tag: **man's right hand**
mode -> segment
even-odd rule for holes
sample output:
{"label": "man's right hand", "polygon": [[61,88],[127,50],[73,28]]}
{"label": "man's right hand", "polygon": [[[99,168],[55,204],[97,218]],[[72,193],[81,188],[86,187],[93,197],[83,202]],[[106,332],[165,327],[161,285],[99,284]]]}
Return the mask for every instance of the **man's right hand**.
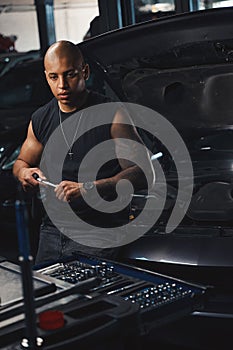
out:
{"label": "man's right hand", "polygon": [[40,178],[46,180],[45,176],[43,174],[40,169],[36,167],[30,168],[22,167],[24,168],[21,168],[18,174],[18,179],[21,183],[24,191],[29,191],[34,189],[38,187],[39,182],[33,177],[33,174],[36,173],[38,174]]}

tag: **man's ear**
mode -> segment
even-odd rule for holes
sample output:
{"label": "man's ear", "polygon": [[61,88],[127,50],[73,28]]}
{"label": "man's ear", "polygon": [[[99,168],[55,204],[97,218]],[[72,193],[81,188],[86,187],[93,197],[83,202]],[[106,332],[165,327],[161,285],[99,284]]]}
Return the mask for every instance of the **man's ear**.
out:
{"label": "man's ear", "polygon": [[84,79],[87,80],[89,79],[90,75],[90,68],[88,64],[86,64],[84,68]]}
{"label": "man's ear", "polygon": [[47,80],[47,73],[45,69],[44,72],[46,78]]}

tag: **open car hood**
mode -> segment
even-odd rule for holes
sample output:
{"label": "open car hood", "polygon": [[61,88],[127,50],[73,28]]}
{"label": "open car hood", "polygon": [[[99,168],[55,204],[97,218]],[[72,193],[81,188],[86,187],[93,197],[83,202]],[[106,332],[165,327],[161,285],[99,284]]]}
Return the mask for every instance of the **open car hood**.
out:
{"label": "open car hood", "polygon": [[[209,133],[209,129],[232,129],[232,121],[233,101],[231,95],[231,88],[233,81],[233,28],[232,24],[233,16],[232,9],[224,8],[223,9],[194,12],[168,17],[131,26],[102,35],[97,38],[87,40],[80,45],[86,56],[94,59],[105,72],[111,86],[122,100],[143,105],[157,111],[167,118],[182,134],[185,139],[194,136],[193,129],[199,137],[204,133]],[[114,42],[114,50],[111,48]]]}

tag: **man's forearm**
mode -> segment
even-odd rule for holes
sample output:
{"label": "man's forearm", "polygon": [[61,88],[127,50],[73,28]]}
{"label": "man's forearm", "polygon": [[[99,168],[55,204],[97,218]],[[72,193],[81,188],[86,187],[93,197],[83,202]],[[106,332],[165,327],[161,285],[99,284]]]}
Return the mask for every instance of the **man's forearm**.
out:
{"label": "man's forearm", "polygon": [[102,179],[95,181],[97,189],[101,196],[109,196],[110,193],[115,199],[117,195],[116,188],[117,183],[121,180],[128,180],[132,185],[134,189],[134,192],[144,189],[150,188],[153,186],[154,182],[154,175],[153,170],[149,171],[148,172],[147,177],[143,172],[137,165],[126,168],[119,173],[113,177],[105,179]]}

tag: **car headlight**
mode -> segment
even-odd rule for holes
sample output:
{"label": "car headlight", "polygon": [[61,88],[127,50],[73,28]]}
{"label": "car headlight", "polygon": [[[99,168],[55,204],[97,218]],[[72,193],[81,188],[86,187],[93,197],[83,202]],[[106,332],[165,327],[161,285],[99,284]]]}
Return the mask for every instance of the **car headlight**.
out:
{"label": "car headlight", "polygon": [[11,154],[6,160],[2,166],[2,170],[12,170],[13,168],[14,163],[16,160],[20,152],[20,150],[21,146],[18,146]]}
{"label": "car headlight", "polygon": [[0,149],[0,160],[3,158],[6,147],[5,146],[1,146]]}

